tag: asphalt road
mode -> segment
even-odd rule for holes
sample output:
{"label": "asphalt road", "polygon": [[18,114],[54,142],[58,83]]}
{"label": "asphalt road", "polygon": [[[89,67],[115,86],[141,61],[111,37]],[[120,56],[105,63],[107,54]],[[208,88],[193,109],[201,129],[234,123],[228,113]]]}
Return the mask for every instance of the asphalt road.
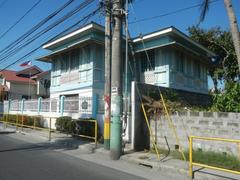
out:
{"label": "asphalt road", "polygon": [[54,151],[47,147],[29,143],[19,140],[12,138],[5,134],[0,134],[0,180],[66,180],[92,180],[96,179],[101,180],[115,179],[134,180],[140,180],[144,178],[139,177],[119,171],[99,165],[83,160],[69,156],[63,153]]}

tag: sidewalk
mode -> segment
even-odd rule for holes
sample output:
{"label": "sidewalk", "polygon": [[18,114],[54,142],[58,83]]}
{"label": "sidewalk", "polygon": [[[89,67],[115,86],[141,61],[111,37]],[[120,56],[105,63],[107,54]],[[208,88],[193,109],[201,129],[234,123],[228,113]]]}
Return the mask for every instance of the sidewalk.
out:
{"label": "sidewalk", "polygon": [[[69,135],[64,134],[60,133],[53,133],[52,136],[51,142],[48,142],[48,136],[46,132],[32,130],[24,128],[23,132],[21,132],[24,136],[25,140],[35,143],[48,143],[53,150],[60,151],[69,155],[99,164],[113,168],[119,169],[119,168],[123,171],[128,171],[126,164],[132,164],[138,167],[139,170],[135,170],[136,173],[144,175],[141,171],[142,168],[149,169],[149,172],[156,172],[162,175],[166,175],[178,180],[185,179],[190,179],[188,175],[188,162],[186,162],[168,157],[164,158],[164,161],[158,162],[155,154],[143,152],[130,152],[122,155],[120,161],[114,161],[110,160],[109,152],[104,149],[102,144],[97,144],[96,148],[95,144],[88,141],[84,141],[79,138],[73,138]],[[213,170],[197,168],[195,167],[194,179],[199,180],[240,180],[240,175],[236,175]],[[15,129],[10,127],[6,129],[3,128],[1,123],[0,125],[0,133],[15,133]],[[157,175],[149,174],[145,176],[151,179],[156,179]]]}

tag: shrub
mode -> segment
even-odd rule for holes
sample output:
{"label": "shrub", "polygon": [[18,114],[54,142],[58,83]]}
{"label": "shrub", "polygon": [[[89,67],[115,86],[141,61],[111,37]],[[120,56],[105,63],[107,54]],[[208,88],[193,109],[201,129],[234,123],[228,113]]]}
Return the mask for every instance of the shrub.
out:
{"label": "shrub", "polygon": [[74,132],[75,128],[75,123],[73,122],[71,117],[65,116],[63,117],[61,117],[57,118],[56,122],[55,126],[56,124],[56,129],[61,132],[63,132],[71,134]]}

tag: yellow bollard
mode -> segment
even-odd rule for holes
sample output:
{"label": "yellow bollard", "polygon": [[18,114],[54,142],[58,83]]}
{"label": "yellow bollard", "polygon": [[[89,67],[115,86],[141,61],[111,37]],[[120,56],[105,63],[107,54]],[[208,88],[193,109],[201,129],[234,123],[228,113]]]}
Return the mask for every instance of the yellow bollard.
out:
{"label": "yellow bollard", "polygon": [[193,141],[192,143],[193,139],[191,135],[189,141],[189,175],[192,180],[193,178],[193,172],[192,157],[193,143]]}

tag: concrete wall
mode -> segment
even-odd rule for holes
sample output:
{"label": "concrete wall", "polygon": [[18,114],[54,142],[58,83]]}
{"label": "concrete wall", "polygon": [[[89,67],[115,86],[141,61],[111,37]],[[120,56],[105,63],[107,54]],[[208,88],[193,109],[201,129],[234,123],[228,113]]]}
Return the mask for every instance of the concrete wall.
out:
{"label": "concrete wall", "polygon": [[[177,132],[180,142],[186,151],[189,146],[188,140],[188,136],[190,135],[208,137],[212,137],[232,139],[240,139],[240,113],[226,113],[218,112],[220,113],[212,112],[193,112],[188,111],[184,112],[179,112],[171,115],[172,120]],[[157,140],[158,146],[162,148],[167,148],[166,143],[164,136],[166,137],[171,149],[174,150],[176,145],[180,145],[177,142],[172,130],[169,126],[167,119],[164,117],[160,117],[156,121],[152,120],[151,125],[154,135]],[[200,150],[206,151],[206,150],[219,152],[224,153],[239,155],[240,145],[239,146],[235,143],[225,143],[213,141],[199,140],[194,140],[193,147]]]}

